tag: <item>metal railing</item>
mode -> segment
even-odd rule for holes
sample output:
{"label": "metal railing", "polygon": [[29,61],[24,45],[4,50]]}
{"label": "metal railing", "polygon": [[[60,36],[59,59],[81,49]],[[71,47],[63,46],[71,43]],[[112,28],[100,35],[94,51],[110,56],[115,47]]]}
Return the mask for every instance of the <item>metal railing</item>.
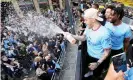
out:
{"label": "metal railing", "polygon": [[[60,65],[61,69],[62,69],[65,58],[64,58],[66,53],[66,49],[67,45],[66,46],[67,42],[65,41],[64,41],[59,45],[61,46],[61,50],[62,50],[58,59],[56,63],[58,63]],[[53,73],[53,74],[51,78],[51,80],[56,80],[57,72]]]}

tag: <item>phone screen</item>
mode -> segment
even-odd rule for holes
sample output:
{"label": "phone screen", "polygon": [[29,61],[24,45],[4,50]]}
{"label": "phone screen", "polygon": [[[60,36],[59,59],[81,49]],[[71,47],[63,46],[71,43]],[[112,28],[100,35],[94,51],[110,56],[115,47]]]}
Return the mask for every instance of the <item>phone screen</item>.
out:
{"label": "phone screen", "polygon": [[126,59],[126,53],[121,53],[117,55],[114,55],[112,58],[112,59],[115,71],[118,72],[121,70],[121,71],[125,72],[127,70]]}

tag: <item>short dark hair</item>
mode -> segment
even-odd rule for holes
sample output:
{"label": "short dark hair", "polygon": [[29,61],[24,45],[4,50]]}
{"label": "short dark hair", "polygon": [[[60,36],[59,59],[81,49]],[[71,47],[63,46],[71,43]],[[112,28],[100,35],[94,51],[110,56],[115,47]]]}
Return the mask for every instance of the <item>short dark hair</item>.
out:
{"label": "short dark hair", "polygon": [[86,4],[84,5],[83,6],[84,9],[88,9],[89,8]]}
{"label": "short dark hair", "polygon": [[92,5],[95,5],[98,10],[99,6],[99,5],[95,3]]}
{"label": "short dark hair", "polygon": [[119,16],[119,18],[121,21],[124,15],[124,11],[122,7],[117,7],[112,10],[114,10],[114,14],[120,15]]}
{"label": "short dark hair", "polygon": [[109,7],[108,5],[106,9],[108,9],[108,8],[112,10],[116,7],[112,5],[109,5]]}
{"label": "short dark hair", "polygon": [[84,13],[80,8],[79,11],[80,13]]}

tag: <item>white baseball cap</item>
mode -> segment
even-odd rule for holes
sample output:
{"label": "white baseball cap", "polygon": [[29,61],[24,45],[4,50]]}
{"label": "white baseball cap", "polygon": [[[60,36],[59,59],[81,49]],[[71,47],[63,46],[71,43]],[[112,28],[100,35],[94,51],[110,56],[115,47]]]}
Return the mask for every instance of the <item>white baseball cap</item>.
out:
{"label": "white baseball cap", "polygon": [[84,11],[84,17],[91,18],[93,18],[99,21],[103,21],[103,18],[99,17],[98,14],[98,10],[93,8],[91,8]]}

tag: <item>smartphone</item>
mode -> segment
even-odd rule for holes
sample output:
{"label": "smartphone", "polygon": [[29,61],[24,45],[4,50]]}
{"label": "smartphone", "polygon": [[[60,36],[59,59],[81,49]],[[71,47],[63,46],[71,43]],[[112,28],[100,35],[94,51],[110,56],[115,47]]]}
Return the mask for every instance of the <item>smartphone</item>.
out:
{"label": "smartphone", "polygon": [[112,60],[114,68],[116,72],[119,72],[120,70],[124,72],[127,71],[126,58],[126,53],[124,52],[113,56],[112,55]]}

